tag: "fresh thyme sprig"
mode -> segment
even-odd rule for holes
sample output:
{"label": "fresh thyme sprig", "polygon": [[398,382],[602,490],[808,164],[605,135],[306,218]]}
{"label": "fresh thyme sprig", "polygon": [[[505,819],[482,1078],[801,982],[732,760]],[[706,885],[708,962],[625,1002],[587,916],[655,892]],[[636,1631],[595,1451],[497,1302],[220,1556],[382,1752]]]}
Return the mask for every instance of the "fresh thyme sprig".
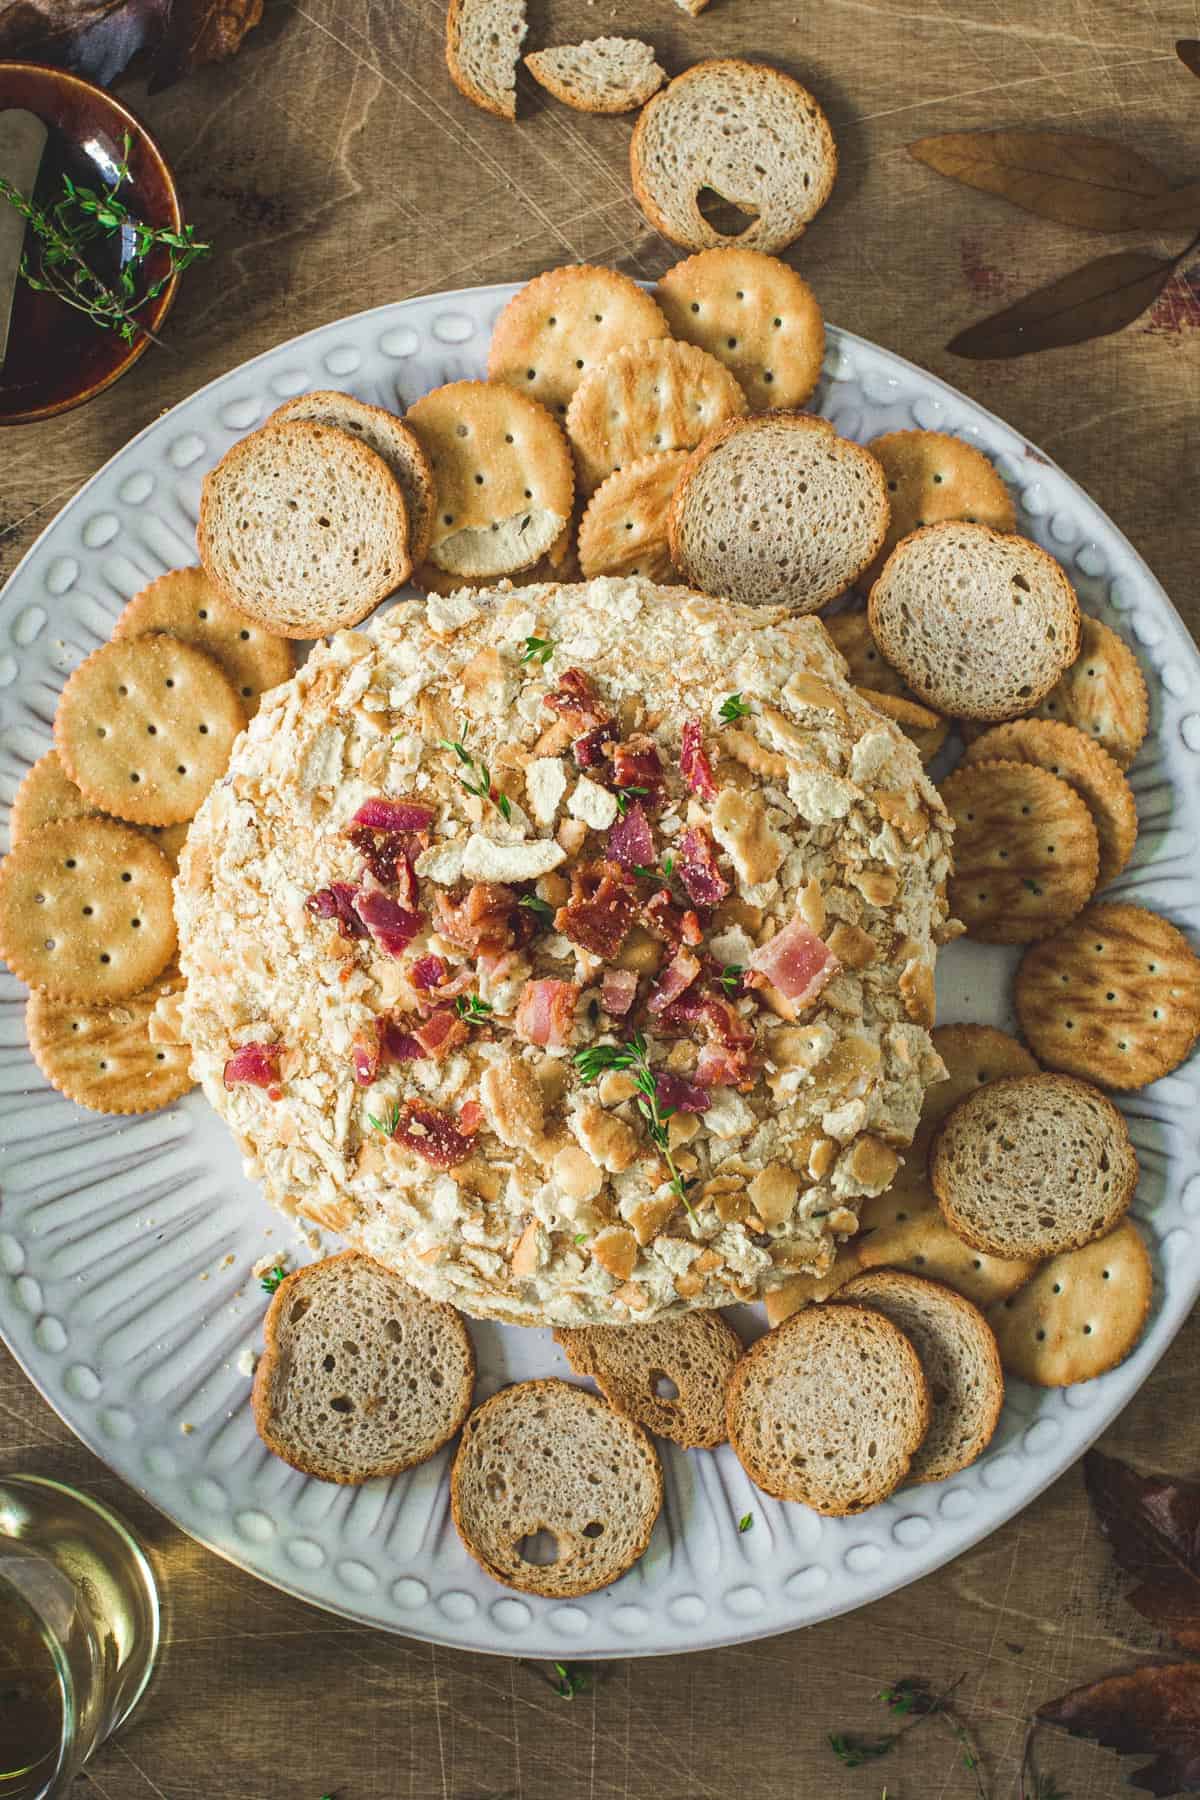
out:
{"label": "fresh thyme sprig", "polygon": [[484,1022],[494,1011],[493,1005],[485,1001],[476,993],[458,995],[455,1002],[455,1009],[459,1016],[471,1023]]}
{"label": "fresh thyme sprig", "polygon": [[555,1689],[557,1696],[565,1700],[572,1700],[580,1693],[586,1690],[590,1682],[590,1675],[583,1667],[555,1662],[553,1666],[558,1679]]}
{"label": "fresh thyme sprig", "polygon": [[642,786],[628,786],[614,790],[619,818],[625,818],[631,800],[646,796],[649,792],[649,788]]}
{"label": "fresh thyme sprig", "polygon": [[260,1284],[264,1292],[272,1296],[285,1278],[285,1271],[281,1264],[277,1264],[261,1276]]}
{"label": "fresh thyme sprig", "polygon": [[639,1032],[625,1045],[595,1044],[575,1052],[575,1060],[582,1079],[589,1084],[608,1071],[626,1070],[631,1073],[638,1091],[637,1108],[646,1123],[649,1136],[662,1155],[668,1167],[671,1188],[698,1230],[699,1220],[687,1197],[687,1188],[693,1184],[686,1181],[676,1164],[669,1145],[668,1122],[677,1109],[660,1104],[644,1037]]}
{"label": "fresh thyme sprig", "polygon": [[[467,724],[463,722],[458,740],[439,740],[439,746],[453,753],[462,766],[459,771],[459,778],[466,791],[486,801],[493,800],[493,785],[490,771],[486,763],[476,760],[466,748]],[[497,790],[494,795],[494,803],[506,821],[511,820],[511,800],[501,791]]]}
{"label": "fresh thyme sprig", "polygon": [[751,710],[750,706],[743,702],[740,691],[728,695],[719,708],[719,717],[725,724],[733,723],[744,717],[750,716]]}
{"label": "fresh thyme sprig", "polygon": [[749,1512],[742,1516],[738,1523],[738,1530],[739,1534],[744,1534],[748,1532],[753,1528],[754,1522],[754,1516],[753,1512]]}
{"label": "fresh thyme sprig", "polygon": [[386,1117],[382,1120],[372,1114],[368,1114],[368,1122],[372,1130],[380,1132],[390,1137],[394,1136],[399,1126],[400,1116],[400,1107],[398,1102],[393,1102]]}
{"label": "fresh thyme sprig", "polygon": [[554,644],[552,640],[543,640],[535,636],[529,636],[524,639],[520,660],[522,664],[535,662],[544,667],[554,653]]}
{"label": "fresh thyme sprig", "polygon": [[668,886],[674,874],[675,860],[672,854],[666,854],[662,859],[661,867],[642,865],[634,865],[634,872],[637,876],[658,882]]}
{"label": "fresh thyme sprig", "polygon": [[988,1789],[985,1783],[979,1753],[973,1738],[954,1708],[954,1697],[966,1675],[961,1675],[944,1690],[936,1692],[928,1683],[917,1678],[905,1678],[882,1689],[876,1697],[883,1702],[893,1716],[905,1720],[898,1728],[876,1737],[866,1737],[856,1734],[829,1734],[828,1741],[833,1752],[846,1767],[856,1768],[889,1754],[907,1733],[930,1717],[943,1717],[959,1747],[964,1767],[973,1775],[978,1800],[987,1800]]}
{"label": "fresh thyme sprig", "polygon": [[555,911],[553,906],[535,894],[530,894],[521,897],[518,903],[519,906],[527,909],[542,917],[553,918]]}
{"label": "fresh thyme sprig", "polygon": [[[172,279],[211,251],[211,244],[197,240],[190,224],[176,231],[152,227],[134,216],[118,194],[130,177],[128,161],[132,139],[126,133],[121,160],[101,190],[79,185],[67,173],[61,176],[63,195],[47,208],[28,199],[8,181],[0,177],[0,195],[25,218],[37,242],[36,256],[23,255],[18,273],[30,288],[50,295],[83,314],[97,327],[116,331],[123,341],[131,344],[139,332],[158,342],[134,315],[159,296]],[[85,254],[91,245],[118,237],[124,260],[113,283],[103,280]],[[146,262],[155,249],[167,251],[166,273],[138,289]]]}
{"label": "fresh thyme sprig", "polygon": [[734,963],[729,963],[724,966],[718,979],[728,998],[735,998],[744,970],[744,966]]}

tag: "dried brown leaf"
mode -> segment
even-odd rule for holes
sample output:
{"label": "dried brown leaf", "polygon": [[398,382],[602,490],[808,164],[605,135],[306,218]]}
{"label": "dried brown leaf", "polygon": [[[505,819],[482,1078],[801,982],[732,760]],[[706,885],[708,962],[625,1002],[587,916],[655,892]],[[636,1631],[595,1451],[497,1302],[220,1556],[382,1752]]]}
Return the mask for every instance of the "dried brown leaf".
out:
{"label": "dried brown leaf", "polygon": [[1183,39],[1176,42],[1175,47],[1177,55],[1187,69],[1194,75],[1200,78],[1200,40],[1194,39]]}
{"label": "dried brown leaf", "polygon": [[1151,1761],[1131,1774],[1130,1785],[1160,1797],[1200,1791],[1200,1663],[1147,1666],[1072,1690],[1038,1709],[1037,1720],[1060,1726],[1074,1736],[1088,1738],[1118,1752],[1151,1756]]}
{"label": "dried brown leaf", "polygon": [[1153,163],[1122,144],[1082,134],[1001,131],[950,134],[922,139],[909,146],[910,154],[918,161],[967,186],[1002,197],[1024,210],[1068,225],[1099,231],[1176,227],[1187,228],[1200,221],[1200,184],[1173,192],[1166,177]]}
{"label": "dried brown leaf", "polygon": [[114,81],[137,54],[145,52],[150,59],[151,90],[163,88],[204,63],[223,60],[236,52],[247,32],[261,21],[264,0],[0,0],[0,57],[32,58],[64,67],[104,86]]}
{"label": "dried brown leaf", "polygon": [[946,346],[951,353],[977,360],[1002,359],[1075,344],[1119,331],[1139,316],[1158,297],[1176,267],[1176,259],[1164,259],[1142,251],[1125,251],[1102,257],[1076,270],[960,333]]}
{"label": "dried brown leaf", "polygon": [[1185,1651],[1200,1652],[1200,1482],[1143,1475],[1123,1462],[1092,1449],[1083,1460],[1086,1489],[1101,1528],[1121,1569],[1137,1577],[1140,1584],[1127,1596],[1128,1603],[1145,1618],[1169,1634]]}

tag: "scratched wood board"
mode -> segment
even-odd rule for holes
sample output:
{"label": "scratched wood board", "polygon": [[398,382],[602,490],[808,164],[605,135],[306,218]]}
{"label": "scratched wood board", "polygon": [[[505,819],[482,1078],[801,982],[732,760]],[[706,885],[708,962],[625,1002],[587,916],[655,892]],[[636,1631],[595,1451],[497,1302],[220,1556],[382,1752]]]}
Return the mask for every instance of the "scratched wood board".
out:
{"label": "scratched wood board", "polygon": [[[682,1800],[740,1792],[755,1800],[879,1800],[970,1800],[977,1790],[955,1744],[930,1723],[888,1762],[849,1772],[827,1750],[826,1732],[880,1728],[879,1687],[904,1673],[962,1682],[962,1709],[984,1752],[996,1796],[1010,1793],[1027,1713],[1040,1701],[1159,1647],[1129,1608],[1072,1471],[1015,1521],[941,1573],[856,1615],[780,1639],[691,1658],[611,1665],[572,1703],[556,1698],[542,1668],[433,1649],[325,1617],[256,1583],[182,1537],[82,1449],[0,1352],[0,1469],[52,1473],[122,1507],[151,1544],[167,1599],[166,1647],[153,1689],[135,1721],[76,1785],[113,1800],[421,1800]],[[1200,34],[1194,0],[718,0],[693,22],[666,0],[532,0],[530,46],[616,31],[650,37],[671,73],[708,53],[765,57],[805,80],[825,104],[839,142],[842,169],[832,201],[789,257],[813,284],[829,318],[907,355],[994,409],[1065,466],[1131,536],[1196,631],[1200,514],[1189,480],[1200,348],[1200,278],[1176,277],[1151,314],[1117,338],[1011,364],[963,364],[942,348],[956,330],[1108,247],[1092,235],[1052,225],[943,182],[904,155],[907,142],[933,131],[1019,125],[1098,132],[1137,146],[1182,181],[1197,177],[1197,87],[1171,53],[1175,37]],[[432,290],[527,276],[561,261],[598,260],[652,278],[680,254],[648,228],[627,190],[629,121],[571,114],[525,80],[515,128],[472,109],[451,87],[441,61],[442,6],[433,0],[277,0],[237,61],[151,98],[135,80],[121,90],[157,132],[180,177],[190,217],[219,254],[187,275],[167,333],[176,353],[156,352],[86,410],[4,435],[0,482],[0,576],[87,476],[149,420],[207,380],[292,334],[349,311]],[[1191,1401],[1200,1372],[1200,1329],[1191,1324],[1103,1444],[1113,1453],[1183,1472],[1196,1464]],[[1125,1791],[1115,1759],[1047,1733],[1041,1761],[1071,1795],[1112,1800]],[[1182,241],[1130,238],[1164,252]]]}

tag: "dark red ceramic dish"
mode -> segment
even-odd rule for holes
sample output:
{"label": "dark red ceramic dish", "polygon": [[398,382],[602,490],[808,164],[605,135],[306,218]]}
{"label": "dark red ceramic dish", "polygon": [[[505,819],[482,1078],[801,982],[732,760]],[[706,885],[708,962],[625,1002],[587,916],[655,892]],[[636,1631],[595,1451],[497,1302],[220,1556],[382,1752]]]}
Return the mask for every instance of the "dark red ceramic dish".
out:
{"label": "dark red ceramic dish", "polygon": [[[43,162],[43,180],[64,167],[78,180],[99,186],[121,157],[128,134],[130,180],[121,194],[133,212],[155,228],[178,229],[182,221],[175,181],[155,141],[136,117],[112,95],[68,72],[33,63],[0,62],[0,110],[19,106],[40,117],[51,131]],[[108,387],[139,359],[151,342],[142,332],[128,345],[116,332],[98,327],[62,302],[17,282],[8,350],[0,375],[0,426],[41,419],[74,408]],[[158,330],[174,299],[177,277],[138,316],[153,333]],[[165,252],[156,252],[146,266],[150,281],[166,271]]]}

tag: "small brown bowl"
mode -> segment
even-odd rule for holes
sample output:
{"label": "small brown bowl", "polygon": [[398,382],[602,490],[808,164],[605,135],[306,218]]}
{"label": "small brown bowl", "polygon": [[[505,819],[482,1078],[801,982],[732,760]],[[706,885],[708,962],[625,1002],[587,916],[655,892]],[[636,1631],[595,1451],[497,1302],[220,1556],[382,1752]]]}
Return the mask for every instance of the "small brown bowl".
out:
{"label": "small brown bowl", "polygon": [[[0,61],[0,110],[19,106],[41,118],[49,130],[37,197],[45,199],[48,179],[56,186],[63,169],[80,182],[99,188],[121,159],[126,135],[131,139],[128,157],[130,177],[120,195],[141,220],[158,229],[180,229],[182,216],[174,178],[156,142],[132,112],[110,94],[68,72],[35,63]],[[96,325],[52,295],[36,292],[19,279],[14,295],[7,354],[0,372],[0,426],[44,419],[78,406],[110,386],[143,355],[152,340],[141,331],[129,345],[116,332]],[[174,301],[177,275],[136,316],[152,332],[156,333]],[[151,282],[165,273],[170,263],[165,251],[155,250],[143,267]]]}

